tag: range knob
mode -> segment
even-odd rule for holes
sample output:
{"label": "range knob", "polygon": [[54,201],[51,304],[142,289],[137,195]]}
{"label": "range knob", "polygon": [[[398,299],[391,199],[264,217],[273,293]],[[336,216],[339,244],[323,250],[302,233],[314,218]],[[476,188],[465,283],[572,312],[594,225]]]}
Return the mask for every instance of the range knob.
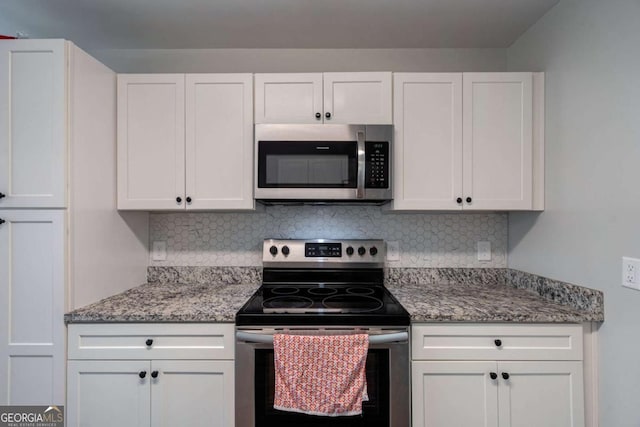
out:
{"label": "range knob", "polygon": [[274,245],[269,248],[269,252],[274,256],[277,255],[278,251],[277,247]]}
{"label": "range knob", "polygon": [[378,249],[374,246],[369,249],[369,252],[371,256],[375,256],[378,252]]}
{"label": "range knob", "polygon": [[366,251],[366,249],[362,246],[358,248],[358,254],[361,256],[365,255]]}
{"label": "range knob", "polygon": [[352,256],[354,253],[354,248],[351,246],[350,246],[346,248],[346,251],[347,255]]}
{"label": "range knob", "polygon": [[286,256],[289,255],[290,251],[289,247],[285,245],[286,246],[283,246],[281,250],[282,254]]}

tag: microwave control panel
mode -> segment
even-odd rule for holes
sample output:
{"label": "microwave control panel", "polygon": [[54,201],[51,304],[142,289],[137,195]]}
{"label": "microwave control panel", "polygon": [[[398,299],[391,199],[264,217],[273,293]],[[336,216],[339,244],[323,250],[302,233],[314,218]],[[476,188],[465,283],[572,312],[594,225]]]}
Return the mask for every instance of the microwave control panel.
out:
{"label": "microwave control panel", "polygon": [[365,148],[366,161],[365,170],[365,188],[389,188],[389,142],[377,142],[365,141]]}

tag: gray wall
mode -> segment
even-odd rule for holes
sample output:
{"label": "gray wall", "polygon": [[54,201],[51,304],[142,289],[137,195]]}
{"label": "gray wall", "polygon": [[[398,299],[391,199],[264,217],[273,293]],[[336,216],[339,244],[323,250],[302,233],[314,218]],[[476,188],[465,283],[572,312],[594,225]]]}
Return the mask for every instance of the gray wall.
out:
{"label": "gray wall", "polygon": [[640,83],[640,0],[563,0],[508,49],[508,69],[516,70],[546,70],[546,211],[540,214],[509,214],[509,267],[603,290],[605,298],[605,321],[600,330],[600,376],[601,426],[606,427],[640,427],[640,342],[638,331],[640,324],[640,292],[621,287],[621,259],[622,255],[640,258]]}
{"label": "gray wall", "polygon": [[506,69],[506,49],[500,49],[197,49],[167,50],[149,49],[147,50],[95,50],[89,52],[117,72],[141,73],[146,72],[162,73],[169,72],[183,73],[188,72],[311,72],[334,71],[430,71],[434,72],[451,71],[502,71]]}

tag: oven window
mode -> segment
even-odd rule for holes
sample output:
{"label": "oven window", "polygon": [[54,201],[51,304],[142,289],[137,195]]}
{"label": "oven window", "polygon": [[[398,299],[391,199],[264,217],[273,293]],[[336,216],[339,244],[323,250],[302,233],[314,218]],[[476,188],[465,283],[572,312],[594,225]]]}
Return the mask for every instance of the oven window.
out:
{"label": "oven window", "polygon": [[357,146],[356,142],[278,141],[259,141],[258,184],[260,188],[357,188]]}
{"label": "oven window", "polygon": [[315,416],[277,410],[273,409],[275,380],[273,354],[273,349],[256,349],[255,354],[255,422],[255,427],[280,426],[299,426],[318,427],[322,426],[389,427],[389,350],[383,349],[370,349],[367,356],[366,370],[368,402],[363,402],[363,416],[331,417]]}

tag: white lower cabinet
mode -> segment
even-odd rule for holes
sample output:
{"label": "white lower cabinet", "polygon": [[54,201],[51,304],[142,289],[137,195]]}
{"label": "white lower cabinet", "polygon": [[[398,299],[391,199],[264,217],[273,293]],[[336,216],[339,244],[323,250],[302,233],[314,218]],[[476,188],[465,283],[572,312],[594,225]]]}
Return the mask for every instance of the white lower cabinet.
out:
{"label": "white lower cabinet", "polygon": [[73,325],[69,326],[69,349],[67,407],[67,427],[146,426],[234,427],[234,393],[233,324],[111,325]]}
{"label": "white lower cabinet", "polygon": [[[412,407],[413,427],[457,427],[461,426],[498,427],[585,427],[581,325],[419,325],[412,328]],[[546,351],[553,356],[538,357]],[[554,356],[557,360],[548,360]]]}

